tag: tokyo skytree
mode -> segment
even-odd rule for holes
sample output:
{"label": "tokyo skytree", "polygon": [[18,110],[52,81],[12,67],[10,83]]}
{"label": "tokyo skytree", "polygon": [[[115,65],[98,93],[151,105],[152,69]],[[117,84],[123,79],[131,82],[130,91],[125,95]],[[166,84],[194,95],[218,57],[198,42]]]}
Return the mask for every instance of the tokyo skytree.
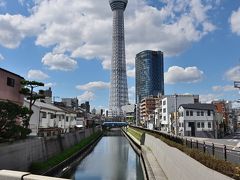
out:
{"label": "tokyo skytree", "polygon": [[109,0],[110,5],[113,12],[113,23],[112,44],[112,51],[111,72],[110,97],[109,104],[109,116],[115,117],[119,117],[122,116],[122,111],[121,107],[127,104],[128,104],[128,94],[127,79],[126,70],[125,49],[124,27],[124,11],[127,5],[128,1],[129,0]]}

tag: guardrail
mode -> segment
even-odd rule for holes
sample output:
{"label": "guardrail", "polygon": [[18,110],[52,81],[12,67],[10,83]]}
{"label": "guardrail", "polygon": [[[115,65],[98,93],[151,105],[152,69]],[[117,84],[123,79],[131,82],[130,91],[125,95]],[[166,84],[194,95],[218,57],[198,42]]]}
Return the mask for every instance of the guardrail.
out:
{"label": "guardrail", "polygon": [[194,149],[196,149],[204,153],[214,157],[218,159],[227,161],[232,163],[239,164],[240,164],[240,149],[238,150],[233,146],[216,143],[214,143],[207,141],[195,140],[197,139],[182,137],[164,133],[159,131],[153,130],[151,130],[144,128],[136,126],[132,126],[130,127],[141,129],[145,131],[157,134],[162,136],[165,138],[175,142],[183,145],[184,146]]}

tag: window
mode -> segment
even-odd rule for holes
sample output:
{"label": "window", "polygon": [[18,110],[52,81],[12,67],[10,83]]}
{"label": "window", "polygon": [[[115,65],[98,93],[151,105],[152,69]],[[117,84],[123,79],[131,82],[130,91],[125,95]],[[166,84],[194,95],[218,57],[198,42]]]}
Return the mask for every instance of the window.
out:
{"label": "window", "polygon": [[164,116],[164,120],[166,120],[166,116]]}
{"label": "window", "polygon": [[187,109],[186,114],[186,116],[189,116],[189,111]]}
{"label": "window", "polygon": [[202,110],[201,112],[201,116],[204,116],[204,112]]}
{"label": "window", "polygon": [[209,117],[210,115],[211,117],[211,111],[209,109],[207,113]]}
{"label": "window", "polygon": [[190,111],[190,116],[193,116],[193,111]]}
{"label": "window", "polygon": [[208,122],[208,128],[211,128],[211,122]]}
{"label": "window", "polygon": [[66,120],[67,123],[69,118],[69,117],[67,115]]}
{"label": "window", "polygon": [[201,122],[201,128],[204,128],[204,122]]}
{"label": "window", "polygon": [[163,111],[163,113],[166,113],[166,108],[164,108]]}
{"label": "window", "polygon": [[50,117],[50,119],[54,119],[55,118],[55,114],[49,113]]}
{"label": "window", "polygon": [[163,105],[166,105],[166,101],[163,101]]}
{"label": "window", "polygon": [[197,116],[200,116],[200,111],[197,111]]}
{"label": "window", "polygon": [[42,116],[42,118],[46,118],[46,112],[41,112]]}
{"label": "window", "polygon": [[197,128],[200,128],[200,122],[197,122]]}
{"label": "window", "polygon": [[15,80],[11,78],[7,77],[7,85],[13,87],[14,87],[15,83]]}

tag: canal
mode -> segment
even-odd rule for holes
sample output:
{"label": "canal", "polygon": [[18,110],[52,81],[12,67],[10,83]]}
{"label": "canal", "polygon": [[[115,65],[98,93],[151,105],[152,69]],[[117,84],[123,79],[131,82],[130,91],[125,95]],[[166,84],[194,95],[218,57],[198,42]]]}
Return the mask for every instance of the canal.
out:
{"label": "canal", "polygon": [[144,179],[139,156],[135,152],[126,138],[118,132],[116,133],[110,133],[111,135],[105,136],[100,140],[92,152],[81,161],[73,175],[72,179],[80,180],[84,179],[85,180],[142,180]]}

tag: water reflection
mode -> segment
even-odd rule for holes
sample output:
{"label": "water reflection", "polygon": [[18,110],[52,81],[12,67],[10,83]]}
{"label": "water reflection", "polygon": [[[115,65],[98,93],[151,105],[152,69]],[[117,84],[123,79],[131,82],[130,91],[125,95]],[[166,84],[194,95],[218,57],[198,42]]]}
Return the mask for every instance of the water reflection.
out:
{"label": "water reflection", "polygon": [[108,137],[103,137],[94,149],[92,153],[87,156],[80,164],[77,168],[73,178],[77,180],[83,179],[90,180],[142,180],[143,178],[142,170],[140,164],[139,158],[134,151],[125,137],[121,136],[106,136]]}

